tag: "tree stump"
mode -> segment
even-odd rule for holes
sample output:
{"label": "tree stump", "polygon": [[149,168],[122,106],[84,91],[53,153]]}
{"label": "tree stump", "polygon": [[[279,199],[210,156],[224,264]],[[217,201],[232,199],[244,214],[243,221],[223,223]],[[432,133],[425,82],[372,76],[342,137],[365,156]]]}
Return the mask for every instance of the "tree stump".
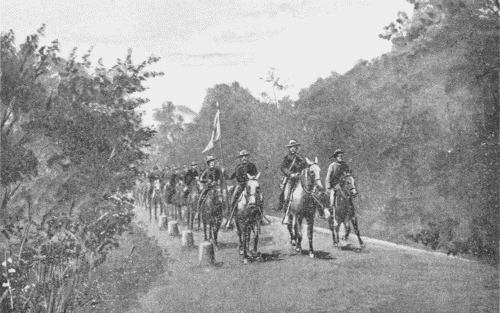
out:
{"label": "tree stump", "polygon": [[193,232],[189,230],[184,230],[182,233],[182,247],[191,247],[194,245]]}
{"label": "tree stump", "polygon": [[159,228],[162,232],[163,231],[168,229],[168,225],[167,224],[168,220],[166,215],[162,215],[161,217],[160,215],[159,222]]}
{"label": "tree stump", "polygon": [[205,241],[200,244],[199,249],[199,264],[202,265],[213,265],[215,262],[215,254],[213,244],[210,242]]}
{"label": "tree stump", "polygon": [[172,221],[168,222],[168,234],[172,236],[178,236],[179,234],[179,230],[177,221]]}

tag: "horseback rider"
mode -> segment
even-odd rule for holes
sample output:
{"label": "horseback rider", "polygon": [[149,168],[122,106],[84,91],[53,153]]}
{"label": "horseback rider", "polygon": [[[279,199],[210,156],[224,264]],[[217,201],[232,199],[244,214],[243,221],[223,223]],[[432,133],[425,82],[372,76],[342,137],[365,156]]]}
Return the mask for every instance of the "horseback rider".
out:
{"label": "horseback rider", "polygon": [[190,192],[190,188],[189,188],[192,182],[199,176],[197,168],[197,164],[198,165],[194,160],[191,164],[191,168],[184,174],[184,178],[183,179],[186,186],[184,190],[184,199],[188,199],[187,198]]}
{"label": "horseback rider", "polygon": [[220,168],[214,165],[217,158],[212,156],[207,156],[206,161],[207,167],[200,176],[200,182],[204,184],[204,187],[201,193],[198,203],[198,209],[205,200],[208,192],[215,186],[218,185],[220,186],[222,181],[222,172]]}
{"label": "horseback rider", "polygon": [[251,154],[246,151],[247,150],[243,150],[239,152],[238,158],[240,158],[240,164],[238,164],[234,171],[228,178],[230,180],[236,179],[238,185],[234,188],[231,200],[231,209],[234,209],[239,198],[241,194],[244,190],[247,184],[248,178],[247,174],[251,176],[256,176],[258,173],[257,168],[254,163],[248,161],[248,156]]}
{"label": "horseback rider", "polygon": [[285,146],[289,148],[289,154],[284,157],[282,164],[280,169],[284,176],[280,185],[281,193],[280,192],[278,211],[286,208],[290,200],[291,194],[293,191],[299,178],[298,177],[302,171],[308,167],[307,161],[304,157],[297,153],[298,147],[301,145],[294,140],[290,140],[289,144]]}
{"label": "horseback rider", "polygon": [[160,166],[155,165],[152,172],[148,175],[148,178],[150,183],[149,196],[151,197],[153,193],[154,187],[154,182],[158,180],[160,183],[161,181],[161,173],[159,167]]}
{"label": "horseback rider", "polygon": [[329,193],[330,197],[330,210],[333,215],[333,209],[337,204],[337,199],[338,193],[340,189],[340,180],[344,173],[349,173],[350,169],[347,163],[343,159],[344,155],[344,151],[340,149],[336,149],[331,157],[335,160],[329,165],[326,176],[325,181],[325,186]]}

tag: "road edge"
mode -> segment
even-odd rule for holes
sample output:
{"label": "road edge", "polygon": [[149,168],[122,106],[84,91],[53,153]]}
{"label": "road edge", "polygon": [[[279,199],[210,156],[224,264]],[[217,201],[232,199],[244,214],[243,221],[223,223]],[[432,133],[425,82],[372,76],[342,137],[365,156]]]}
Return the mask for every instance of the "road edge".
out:
{"label": "road edge", "polygon": [[[367,243],[373,244],[375,245],[389,247],[416,253],[422,254],[426,254],[435,256],[440,257],[445,257],[449,259],[458,260],[469,262],[474,261],[468,259],[455,256],[450,256],[442,252],[430,251],[425,250],[407,246],[394,243],[377,239],[362,236],[363,241]],[[314,231],[327,235],[331,235],[331,231],[322,227],[314,226]],[[277,217],[269,215],[265,215],[267,219],[280,223],[281,223],[282,218]]]}

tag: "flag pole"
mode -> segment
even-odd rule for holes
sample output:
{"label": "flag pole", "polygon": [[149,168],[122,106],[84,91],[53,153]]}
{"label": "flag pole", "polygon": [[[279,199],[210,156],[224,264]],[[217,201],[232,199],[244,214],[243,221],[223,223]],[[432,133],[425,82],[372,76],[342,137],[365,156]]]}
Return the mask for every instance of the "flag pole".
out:
{"label": "flag pole", "polygon": [[[218,101],[217,102],[217,107],[219,111],[219,121],[221,130],[219,144],[221,156],[221,166],[225,169],[226,169],[224,165],[224,156],[222,138],[222,123],[220,115],[220,107]],[[226,182],[225,175],[226,174],[222,173],[222,181],[224,193],[224,199],[226,208],[225,208],[227,213],[229,211],[228,207],[229,207],[227,196],[227,186]]]}

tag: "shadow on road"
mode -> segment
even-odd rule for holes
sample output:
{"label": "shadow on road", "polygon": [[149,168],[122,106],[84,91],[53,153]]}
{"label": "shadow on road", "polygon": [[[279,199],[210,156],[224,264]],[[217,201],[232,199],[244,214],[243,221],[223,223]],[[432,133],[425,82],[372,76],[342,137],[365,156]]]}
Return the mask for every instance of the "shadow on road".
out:
{"label": "shadow on road", "polygon": [[339,247],[340,250],[345,251],[350,251],[358,253],[370,253],[367,250],[353,245],[349,243]]}
{"label": "shadow on road", "polygon": [[259,255],[254,257],[252,261],[256,260],[260,262],[266,262],[279,261],[283,260],[281,253],[278,251],[273,251],[270,253],[259,253]]}
{"label": "shadow on road", "polygon": [[[325,260],[334,260],[337,258],[332,257],[330,253],[323,251],[319,250],[315,250],[317,251],[314,251],[314,256],[316,259]],[[308,255],[308,252],[306,251],[302,251],[303,256],[304,255]]]}

